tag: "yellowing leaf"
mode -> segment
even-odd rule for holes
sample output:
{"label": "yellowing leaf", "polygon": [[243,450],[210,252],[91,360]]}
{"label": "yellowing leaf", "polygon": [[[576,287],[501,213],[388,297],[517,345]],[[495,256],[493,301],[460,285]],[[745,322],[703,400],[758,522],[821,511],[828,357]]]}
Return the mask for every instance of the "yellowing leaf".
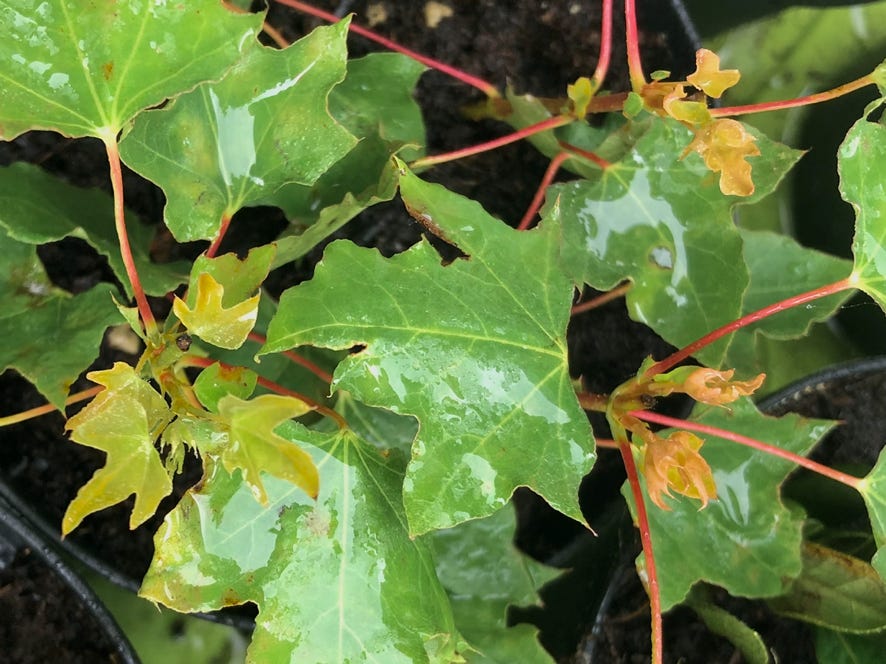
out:
{"label": "yellowing leaf", "polygon": [[740,78],[740,72],[734,69],[724,70],[719,70],[720,57],[708,49],[699,49],[696,54],[696,71],[687,77],[687,82],[701,90],[710,97],[719,98],[726,89],[737,84]]}
{"label": "yellowing leaf", "polygon": [[710,171],[721,173],[719,185],[721,192],[727,195],[750,196],[755,189],[751,174],[751,164],[745,159],[762,154],[755,143],[755,137],[748,132],[740,122],[732,119],[718,119],[700,128],[685,152],[694,151],[701,155]]}
{"label": "yellowing leaf", "polygon": [[223,307],[224,287],[220,284],[208,273],[201,273],[197,279],[197,290],[194,307],[190,308],[185,302],[177,297],[173,304],[173,311],[191,333],[196,335],[205,341],[219,347],[232,350],[240,347],[245,341],[255,324],[258,312],[259,294],[228,308]]}
{"label": "yellowing leaf", "polygon": [[296,445],[275,433],[274,429],[283,422],[306,413],[311,408],[296,398],[277,395],[263,395],[247,402],[232,395],[227,395],[218,401],[218,412],[228,423],[230,438],[229,443],[221,453],[221,460],[226,470],[232,474],[235,468],[241,469],[243,479],[249,486],[256,499],[263,505],[267,505],[268,497],[260,474],[264,472],[290,482],[301,488],[312,498],[316,498],[319,490],[319,478],[317,469],[309,454]]}
{"label": "yellowing leaf", "polygon": [[573,103],[573,110],[577,118],[583,118],[587,113],[588,106],[594,94],[594,88],[592,82],[586,77],[581,77],[575,81],[575,83],[567,86],[567,96]]}
{"label": "yellowing leaf", "polygon": [[79,491],[65,513],[62,524],[63,536],[75,529],[87,515],[118,503],[135,493],[135,503],[130,520],[130,528],[134,529],[154,514],[160,501],[171,492],[171,480],[153,443],[172,415],[161,395],[137,375],[131,366],[117,362],[112,369],[88,373],[88,379],[106,387],[89,405],[68,421],[67,426],[74,442],[107,452],[107,461]]}

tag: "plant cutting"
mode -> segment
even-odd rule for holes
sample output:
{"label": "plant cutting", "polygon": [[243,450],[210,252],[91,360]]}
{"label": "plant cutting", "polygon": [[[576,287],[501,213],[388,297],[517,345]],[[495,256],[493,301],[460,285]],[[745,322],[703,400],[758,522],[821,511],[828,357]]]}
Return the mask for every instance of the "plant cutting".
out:
{"label": "plant cutting", "polygon": [[[4,425],[88,400],[65,424],[72,441],[107,453],[106,463],[73,499],[61,524],[62,534],[72,533],[89,515],[135,495],[130,524],[137,527],[155,512],[188,455],[199,457],[203,476],[180,500],[156,534],[154,559],[139,593],[180,611],[205,611],[252,601],[260,609],[249,655],[253,661],[343,661],[364,656],[386,661],[548,661],[529,625],[506,626],[507,605],[535,602],[538,585],[555,574],[506,546],[514,518],[505,508],[517,487],[528,487],[558,511],[585,525],[577,488],[595,462],[597,446],[618,448],[629,478],[625,491],[644,545],[638,565],[650,599],[653,662],[663,661],[662,613],[684,601],[703,608],[701,581],[745,597],[782,597],[804,573],[803,509],[782,500],[779,486],[798,464],[858,491],[868,505],[877,549],[883,544],[881,464],[862,479],[804,458],[829,425],[823,422],[761,416],[749,399],[765,380],[757,338],[797,338],[832,313],[852,290],[862,290],[884,305],[880,179],[886,145],[873,103],[849,132],[840,153],[842,192],[858,214],[853,263],[805,249],[786,236],[741,230],[731,212],[769,195],[800,155],[739,122],[735,116],[830,100],[862,86],[884,86],[883,67],[841,88],[794,100],[710,108],[741,77],[709,51],[699,50],[695,71],[683,80],[643,70],[634,1],[624,3],[630,92],[606,93],[612,38],[612,2],[603,1],[602,44],[596,71],[570,85],[560,100],[521,96],[416,54],[376,54],[348,62],[344,40],[353,24],[292,0],[280,3],[333,20],[283,49],[259,45],[263,19],[208,0],[180,5],[127,3],[79,9],[62,0],[0,2],[12,36],[5,44],[0,132],[7,141],[36,128],[102,141],[107,156],[114,203],[54,180],[35,166],[15,164],[3,172],[5,266],[2,362],[32,381],[49,405],[2,419]],[[569,319],[622,296],[630,313],[680,350],[637,366],[636,375],[605,394],[590,393],[569,371],[566,332]],[[512,229],[471,201],[423,178],[426,169],[526,138],[552,161],[534,204]],[[508,122],[514,129],[495,141],[445,154],[423,155],[424,127],[410,94],[425,65],[444,71],[487,96],[471,113]],[[302,258],[366,207],[397,195],[428,238],[390,258],[342,239],[327,245],[312,277],[272,299],[262,287],[272,269]],[[150,260],[147,233],[127,215],[121,163],[160,186],[166,197],[163,225],[179,243],[203,241],[205,249],[187,266]],[[74,233],[105,255],[122,288],[100,285],[72,295],[47,278],[34,247]],[[281,235],[235,254],[222,252],[240,209],[261,204],[281,207],[293,222]],[[109,326],[123,324],[141,341],[140,358],[87,373],[94,387],[69,394]],[[700,404],[687,420],[664,416],[651,408],[674,393],[687,395]],[[613,439],[594,438],[585,411],[605,413]],[[465,552],[477,549],[504,561],[483,571],[466,564]],[[606,294],[577,304],[574,292],[588,285]],[[748,628],[731,624],[732,640],[747,637]],[[561,167],[577,179],[551,184]]]}

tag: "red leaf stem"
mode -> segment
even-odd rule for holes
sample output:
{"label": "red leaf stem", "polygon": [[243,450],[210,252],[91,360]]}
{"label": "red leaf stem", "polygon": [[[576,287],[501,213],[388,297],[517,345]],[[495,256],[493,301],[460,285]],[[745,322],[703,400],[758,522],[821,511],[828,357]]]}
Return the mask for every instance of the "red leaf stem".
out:
{"label": "red leaf stem", "polygon": [[134,261],[129,241],[125,222],[124,199],[122,175],[122,170],[116,137],[104,138],[109,164],[114,200],[115,225],[122,258],[127,274],[147,336],[152,339],[158,335],[157,325],[140,281]]}
{"label": "red leaf stem", "polygon": [[[500,98],[501,94],[493,84],[465,72],[452,66],[416,52],[361,26],[351,23],[349,30],[389,49],[403,54],[417,61],[476,88],[492,99]],[[275,0],[279,3],[314,16],[331,23],[336,23],[341,19],[334,15],[297,0]]]}
{"label": "red leaf stem", "polygon": [[211,258],[215,256],[224,237],[231,223],[231,215],[225,214],[222,218],[220,228],[215,238],[207,249],[205,253],[208,258]]}
{"label": "red leaf stem", "polygon": [[603,0],[602,7],[601,36],[601,43],[598,61],[593,75],[591,79],[593,93],[599,90],[607,74],[611,59],[612,43],[613,5],[613,0]]}
{"label": "red leaf stem", "polygon": [[643,72],[639,48],[639,36],[637,23],[636,6],[636,0],[625,0],[626,42],[628,66],[631,85],[634,92],[640,93],[646,84],[646,82]]}
{"label": "red leaf stem", "polygon": [[559,141],[559,145],[564,149],[593,163],[603,169],[609,168],[612,164],[606,160],[592,152],[571,144],[564,141]]}
{"label": "red leaf stem", "polygon": [[774,314],[855,287],[848,276],[847,278],[777,302],[740,318],[711,332],[651,366],[644,374],[647,379],[668,370],[694,354],[698,351],[730,333],[764,319]]}
{"label": "red leaf stem", "polygon": [[637,525],[640,533],[646,570],[646,580],[645,584],[650,601],[652,641],[652,664],[661,664],[663,660],[663,633],[660,594],[647,511],[631,446],[628,442],[619,440],[618,445],[636,507],[637,519]]}
{"label": "red leaf stem", "polygon": [[[307,396],[278,384],[259,375],[257,379],[258,384],[275,393],[295,398],[303,402],[317,412],[334,420],[342,430],[348,427],[346,420],[338,413],[319,402]],[[183,365],[204,368],[216,363],[225,370],[234,371],[235,367],[226,363],[215,360],[211,358],[191,355],[187,355],[180,360]]]}
{"label": "red leaf stem", "polygon": [[731,116],[780,110],[814,104],[834,99],[862,88],[874,83],[873,77],[869,74],[850,82],[829,90],[802,97],[792,99],[758,103],[749,105],[713,108],[709,108],[710,116],[715,117]]}
{"label": "red leaf stem", "polygon": [[411,163],[409,167],[416,169],[447,162],[489,151],[518,141],[538,133],[569,124],[574,121],[574,117],[567,115],[557,115],[523,128],[517,131],[487,142],[446,153],[421,158]]}
{"label": "red leaf stem", "polygon": [[723,429],[685,420],[678,419],[647,411],[633,411],[628,414],[642,420],[666,426],[708,434],[756,449],[790,461],[821,475],[839,482],[861,492],[862,484],[862,479],[838,471],[773,445]]}
{"label": "red leaf stem", "polygon": [[632,286],[632,282],[626,282],[613,289],[584,302],[574,305],[571,310],[571,317],[593,309],[614,300],[624,296],[629,291]]}
{"label": "red leaf stem", "polygon": [[[284,351],[283,355],[306,369],[325,382],[330,384],[333,380],[333,376],[311,361],[292,351]],[[253,331],[248,334],[248,339],[263,344],[266,342],[266,338],[262,335]]]}
{"label": "red leaf stem", "polygon": [[559,169],[563,161],[571,157],[570,153],[564,151],[557,154],[550,162],[531,202],[526,212],[516,228],[518,230],[524,230],[528,229],[544,200],[545,193]]}

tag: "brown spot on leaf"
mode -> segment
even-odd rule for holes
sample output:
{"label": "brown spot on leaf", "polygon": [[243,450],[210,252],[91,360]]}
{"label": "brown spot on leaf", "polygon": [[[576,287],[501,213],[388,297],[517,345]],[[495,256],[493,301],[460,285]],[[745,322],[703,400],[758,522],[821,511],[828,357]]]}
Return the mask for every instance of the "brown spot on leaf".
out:
{"label": "brown spot on leaf", "polygon": [[114,61],[108,61],[102,65],[102,70],[105,80],[110,80],[113,73],[114,67]]}

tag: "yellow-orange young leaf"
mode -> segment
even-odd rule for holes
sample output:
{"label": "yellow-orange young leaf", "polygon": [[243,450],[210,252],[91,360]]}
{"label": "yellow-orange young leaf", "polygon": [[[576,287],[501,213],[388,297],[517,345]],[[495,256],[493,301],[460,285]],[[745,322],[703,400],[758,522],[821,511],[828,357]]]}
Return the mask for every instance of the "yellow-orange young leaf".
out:
{"label": "yellow-orange young leaf", "polygon": [[694,151],[701,155],[706,165],[711,171],[720,173],[719,187],[722,193],[727,195],[748,196],[754,193],[755,187],[751,176],[752,166],[746,159],[761,154],[755,142],[755,137],[749,133],[741,123],[733,119],[723,118],[714,121],[699,128],[693,140],[686,149],[686,153]]}
{"label": "yellow-orange young leaf", "polygon": [[155,446],[155,439],[173,416],[162,396],[136,373],[130,365],[117,362],[112,369],[92,372],[87,375],[90,380],[105,387],[86,407],[68,421],[66,428],[71,431],[71,438],[78,443],[107,453],[107,461],[80,490],[67,509],[62,521],[62,534],[66,535],[77,527],[87,515],[118,503],[135,493],[135,503],[130,519],[130,528],[135,528],[154,514],[160,501],[171,492],[171,480]]}
{"label": "yellow-orange young leaf", "polygon": [[175,314],[187,328],[189,332],[198,336],[205,341],[218,347],[232,350],[241,347],[256,323],[260,294],[227,308],[223,307],[224,287],[208,273],[201,273],[198,277],[193,309],[177,297],[172,305]]}
{"label": "yellow-orange young leaf", "polygon": [[734,69],[728,70],[719,70],[720,58],[710,50],[704,49],[699,49],[696,54],[696,71],[687,77],[687,82],[702,91],[710,97],[719,98],[725,90],[737,84],[740,78],[740,72]]}
{"label": "yellow-orange young leaf", "polygon": [[705,507],[709,501],[716,498],[716,488],[711,469],[699,452],[704,440],[686,431],[675,431],[665,438],[652,434],[643,435],[645,443],[642,452],[642,470],[646,480],[647,489],[650,499],[660,508],[666,510],[670,509],[664,502],[663,497],[672,495],[671,490],[691,498],[698,499],[702,502],[701,508]]}
{"label": "yellow-orange young leaf", "polygon": [[683,391],[697,401],[711,405],[722,405],[734,402],[741,397],[751,395],[762,385],[766,375],[762,373],[748,381],[731,381],[735,370],[719,371],[709,368],[701,367],[690,373],[683,383]]}

